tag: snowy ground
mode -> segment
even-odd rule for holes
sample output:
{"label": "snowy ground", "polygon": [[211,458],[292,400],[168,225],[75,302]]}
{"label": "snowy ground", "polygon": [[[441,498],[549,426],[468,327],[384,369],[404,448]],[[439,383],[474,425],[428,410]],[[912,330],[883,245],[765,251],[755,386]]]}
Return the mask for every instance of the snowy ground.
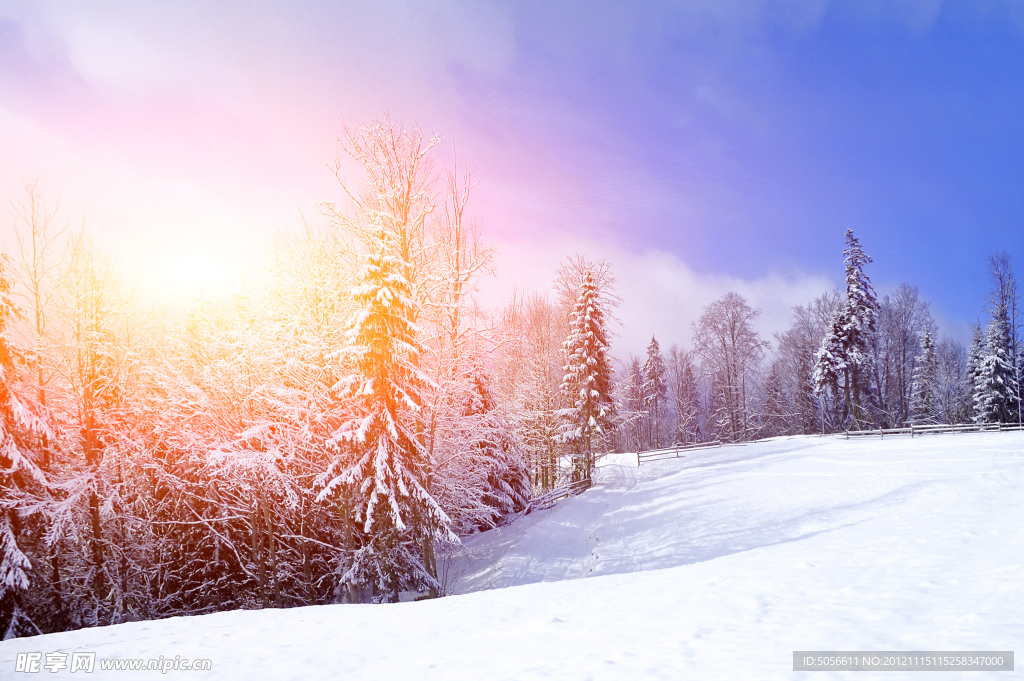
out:
{"label": "snowy ground", "polygon": [[[458,596],[431,601],[377,606],[345,605],[256,612],[236,612],[121,625],[0,643],[0,679],[36,677],[14,672],[18,652],[91,651],[103,658],[208,658],[213,671],[170,671],[165,677],[216,679],[736,679],[921,678],[913,672],[792,672],[793,650],[1024,650],[1024,433],[974,433],[879,440],[803,437],[696,452],[687,458],[636,466],[635,457],[617,457],[602,466],[598,485],[583,495],[466,542],[466,554],[447,571]],[[925,678],[1011,678],[1020,672],[934,672]],[[158,672],[100,671],[98,660],[92,677],[153,678]]]}

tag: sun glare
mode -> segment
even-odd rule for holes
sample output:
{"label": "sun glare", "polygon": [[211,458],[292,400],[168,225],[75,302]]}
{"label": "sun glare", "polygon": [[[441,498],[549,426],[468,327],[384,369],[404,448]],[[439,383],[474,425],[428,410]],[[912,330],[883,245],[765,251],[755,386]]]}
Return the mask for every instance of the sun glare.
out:
{"label": "sun glare", "polygon": [[138,259],[140,266],[133,276],[138,285],[139,291],[156,302],[186,302],[196,298],[215,299],[226,297],[241,291],[244,269],[239,257],[194,247],[166,249],[162,252],[154,252]]}

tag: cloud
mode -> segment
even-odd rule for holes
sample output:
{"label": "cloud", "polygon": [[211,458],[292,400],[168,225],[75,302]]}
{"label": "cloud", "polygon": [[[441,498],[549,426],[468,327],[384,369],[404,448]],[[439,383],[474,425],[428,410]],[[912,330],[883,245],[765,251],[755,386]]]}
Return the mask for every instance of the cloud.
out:
{"label": "cloud", "polygon": [[823,292],[834,289],[837,283],[822,275],[799,272],[774,272],[752,279],[702,273],[674,254],[657,250],[629,250],[611,242],[551,232],[548,236],[530,241],[497,241],[496,277],[480,281],[481,303],[492,308],[506,302],[514,291],[549,293],[559,264],[569,255],[582,252],[592,259],[609,261],[617,281],[615,288],[624,301],[617,314],[622,323],[613,342],[613,354],[619,357],[643,353],[653,334],[665,348],[676,342],[686,348],[692,347],[692,324],[698,320],[705,306],[730,291],[742,295],[751,306],[763,311],[755,326],[764,339],[772,340],[773,334],[790,327],[792,306],[808,303]]}

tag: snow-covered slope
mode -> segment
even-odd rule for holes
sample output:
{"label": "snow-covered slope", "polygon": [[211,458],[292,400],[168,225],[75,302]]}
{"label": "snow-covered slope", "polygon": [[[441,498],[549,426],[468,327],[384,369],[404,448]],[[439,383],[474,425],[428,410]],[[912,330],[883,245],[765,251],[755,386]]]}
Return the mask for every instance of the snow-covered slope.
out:
{"label": "snow-covered slope", "polygon": [[[792,672],[793,650],[1024,650],[1024,433],[979,433],[878,441],[803,437],[697,452],[686,458],[636,467],[634,457],[613,458],[601,468],[598,485],[581,496],[467,541],[465,554],[448,568],[456,597],[397,605],[309,607],[282,611],[236,612],[131,624],[0,643],[0,678],[35,677],[14,673],[17,652],[93,651],[99,658],[208,658],[212,672],[170,671],[167,678],[504,679],[649,679],[873,678],[871,674]],[[927,678],[1005,678],[1007,673],[930,673]],[[154,676],[156,672],[101,672],[98,661],[93,677],[124,678]],[[885,672],[886,680],[914,675]]]}

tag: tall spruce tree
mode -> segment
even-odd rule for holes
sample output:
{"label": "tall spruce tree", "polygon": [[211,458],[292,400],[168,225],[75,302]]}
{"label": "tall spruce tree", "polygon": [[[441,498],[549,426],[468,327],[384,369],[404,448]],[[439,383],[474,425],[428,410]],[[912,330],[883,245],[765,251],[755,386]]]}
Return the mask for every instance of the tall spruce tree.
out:
{"label": "tall spruce tree", "polygon": [[577,300],[571,315],[570,331],[563,347],[566,360],[562,389],[571,405],[563,411],[564,426],[561,438],[571,447],[573,463],[573,480],[590,482],[592,478],[595,440],[609,433],[614,410],[611,393],[611,366],[608,354],[609,347],[605,313],[601,305],[599,288],[595,283],[591,270],[586,269],[579,287]]}
{"label": "tall spruce tree", "polygon": [[871,377],[872,348],[876,338],[878,307],[877,296],[863,268],[873,261],[864,251],[851,229],[847,229],[844,253],[846,290],[846,301],[836,312],[817,354],[815,370],[815,381],[818,391],[822,392],[829,388],[843,393],[844,414],[853,429],[862,428],[871,417],[872,390]]}
{"label": "tall spruce tree", "polygon": [[650,415],[649,440],[652,447],[656,448],[660,446],[661,417],[660,408],[667,391],[666,366],[657,341],[652,335],[652,340],[647,349],[647,358],[643,366],[643,395],[646,409]]}
{"label": "tall spruce tree", "polygon": [[878,303],[874,290],[863,268],[873,261],[863,250],[859,241],[850,229],[846,229],[847,246],[844,250],[846,273],[846,285],[845,348],[849,378],[846,397],[855,427],[859,427],[869,418],[868,403],[871,393],[870,373],[871,348],[875,341],[877,325]]}
{"label": "tall spruce tree", "polygon": [[374,601],[396,601],[403,590],[437,590],[439,586],[424,543],[439,539],[457,542],[448,517],[426,489],[424,475],[426,456],[415,432],[415,417],[422,407],[422,393],[431,380],[416,367],[421,348],[411,319],[414,313],[409,284],[383,233],[378,250],[369,254],[353,296],[358,307],[348,332],[350,346],[345,350],[355,364],[355,372],[337,385],[341,398],[351,399],[356,416],[342,425],[334,440],[340,451],[327,472],[326,483],[318,497],[322,500],[341,492],[354,503],[355,519],[360,524],[361,542],[342,578],[342,583],[372,588]]}

